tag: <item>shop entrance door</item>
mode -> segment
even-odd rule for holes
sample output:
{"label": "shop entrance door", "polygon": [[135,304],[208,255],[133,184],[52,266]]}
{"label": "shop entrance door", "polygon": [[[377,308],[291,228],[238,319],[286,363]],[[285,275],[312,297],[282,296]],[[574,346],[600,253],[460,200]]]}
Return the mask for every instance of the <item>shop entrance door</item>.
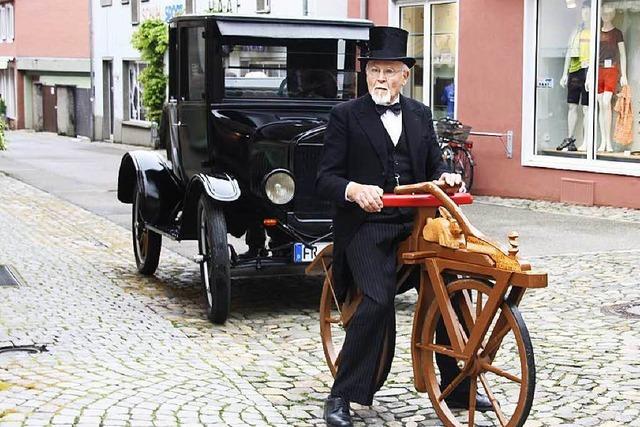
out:
{"label": "shop entrance door", "polygon": [[43,85],[42,88],[43,112],[43,129],[44,131],[57,133],[57,95],[55,86],[49,86]]}

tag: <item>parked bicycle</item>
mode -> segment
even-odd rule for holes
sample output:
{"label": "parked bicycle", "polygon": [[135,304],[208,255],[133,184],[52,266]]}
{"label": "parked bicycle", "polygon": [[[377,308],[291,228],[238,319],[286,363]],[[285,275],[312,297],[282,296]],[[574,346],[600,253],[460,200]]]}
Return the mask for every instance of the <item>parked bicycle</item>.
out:
{"label": "parked bicycle", "polygon": [[436,126],[436,131],[444,159],[450,172],[460,174],[465,184],[468,192],[472,189],[475,162],[472,155],[471,149],[474,143],[467,140],[472,127],[463,124],[457,120],[446,117],[437,121]]}

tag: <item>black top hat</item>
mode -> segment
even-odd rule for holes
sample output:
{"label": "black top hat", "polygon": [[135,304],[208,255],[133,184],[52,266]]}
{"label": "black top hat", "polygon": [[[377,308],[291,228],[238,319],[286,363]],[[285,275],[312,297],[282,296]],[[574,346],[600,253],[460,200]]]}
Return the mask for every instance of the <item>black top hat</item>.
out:
{"label": "black top hat", "polygon": [[369,40],[368,44],[369,50],[368,55],[357,58],[365,62],[369,60],[379,60],[400,61],[404,63],[410,68],[417,62],[414,58],[406,56],[408,32],[400,28],[383,26],[370,27],[369,34]]}

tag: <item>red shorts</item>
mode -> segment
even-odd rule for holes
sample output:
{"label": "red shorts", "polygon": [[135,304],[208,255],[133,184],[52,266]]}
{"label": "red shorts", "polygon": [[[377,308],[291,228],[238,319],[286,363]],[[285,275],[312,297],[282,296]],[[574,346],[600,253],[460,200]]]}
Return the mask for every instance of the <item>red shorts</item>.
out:
{"label": "red shorts", "polygon": [[619,76],[619,72],[616,67],[608,68],[600,67],[598,73],[598,94],[605,92],[610,92],[614,93],[616,89],[618,81]]}

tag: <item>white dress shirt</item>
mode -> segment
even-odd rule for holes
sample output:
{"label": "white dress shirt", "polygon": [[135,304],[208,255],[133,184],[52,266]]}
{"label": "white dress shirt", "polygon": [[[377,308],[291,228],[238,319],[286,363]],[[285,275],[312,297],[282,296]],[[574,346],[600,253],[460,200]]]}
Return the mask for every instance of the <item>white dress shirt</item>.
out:
{"label": "white dress shirt", "polygon": [[[399,141],[402,131],[402,111],[397,115],[392,112],[392,111],[388,110],[380,116],[380,118],[390,138],[395,147]],[[345,201],[352,201],[347,197],[348,189],[352,182],[349,182],[345,188]],[[395,103],[399,102],[399,100]]]}

